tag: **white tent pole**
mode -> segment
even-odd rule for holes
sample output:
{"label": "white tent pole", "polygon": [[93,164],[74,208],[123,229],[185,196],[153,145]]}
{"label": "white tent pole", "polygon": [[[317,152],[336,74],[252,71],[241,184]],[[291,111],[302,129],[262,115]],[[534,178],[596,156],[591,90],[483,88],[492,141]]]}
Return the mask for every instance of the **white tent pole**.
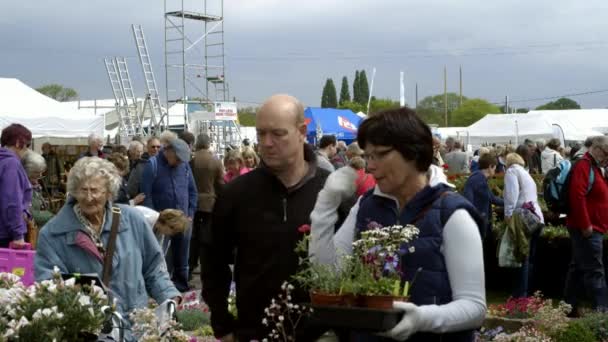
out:
{"label": "white tent pole", "polygon": [[404,77],[404,73],[402,70],[400,73],[400,106],[403,107],[405,106],[405,96]]}
{"label": "white tent pole", "polygon": [[371,82],[369,96],[368,100],[367,109],[366,115],[369,115],[369,111],[370,107],[371,99],[373,91],[373,88],[376,71],[376,69],[374,66],[373,70]]}

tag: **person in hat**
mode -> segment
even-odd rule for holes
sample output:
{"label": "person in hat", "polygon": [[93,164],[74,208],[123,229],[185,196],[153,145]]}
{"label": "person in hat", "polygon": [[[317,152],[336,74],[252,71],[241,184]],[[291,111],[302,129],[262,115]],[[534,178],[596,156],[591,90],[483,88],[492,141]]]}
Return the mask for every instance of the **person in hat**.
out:
{"label": "person in hat", "polygon": [[[152,157],[144,170],[140,187],[145,196],[144,205],[157,211],[168,209],[177,209],[183,211],[191,222],[197,208],[198,193],[190,166],[191,152],[187,143],[180,139],[175,139],[168,142],[156,156]],[[189,290],[188,281],[188,262],[190,241],[192,230],[187,228],[185,232],[172,236],[170,240],[171,247],[170,251],[171,259],[168,263],[168,267],[172,270],[172,279],[177,289],[184,292]],[[164,242],[169,244],[169,238]]]}

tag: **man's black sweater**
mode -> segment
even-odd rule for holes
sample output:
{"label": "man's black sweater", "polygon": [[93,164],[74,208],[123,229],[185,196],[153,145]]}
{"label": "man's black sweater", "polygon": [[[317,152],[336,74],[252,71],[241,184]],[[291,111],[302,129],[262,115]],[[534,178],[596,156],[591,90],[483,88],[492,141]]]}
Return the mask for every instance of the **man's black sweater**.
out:
{"label": "man's black sweater", "polygon": [[[298,255],[294,252],[297,242],[303,237],[298,228],[305,224],[310,224],[310,214],[314,207],[318,193],[322,188],[329,173],[317,167],[313,150],[305,146],[305,158],[310,164],[309,172],[299,184],[289,189],[284,186],[276,176],[263,166],[237,178],[226,185],[224,189],[219,195],[214,208],[211,232],[203,232],[204,252],[202,274],[203,290],[202,294],[211,311],[211,323],[217,338],[233,332],[240,341],[261,340],[266,337],[266,330],[262,323],[265,308],[269,306],[272,298],[279,294],[281,284],[286,281],[298,270]],[[232,253],[236,247],[236,255],[234,275],[236,285],[238,318],[237,322],[228,312],[227,298],[232,277],[229,265],[233,262]]]}

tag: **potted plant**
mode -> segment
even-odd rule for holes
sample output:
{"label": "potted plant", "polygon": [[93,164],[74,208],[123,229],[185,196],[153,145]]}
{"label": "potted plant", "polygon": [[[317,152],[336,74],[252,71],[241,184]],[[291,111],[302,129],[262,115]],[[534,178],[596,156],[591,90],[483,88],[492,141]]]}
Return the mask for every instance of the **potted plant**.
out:
{"label": "potted plant", "polygon": [[331,265],[325,265],[313,263],[310,263],[293,277],[300,285],[310,290],[311,302],[315,305],[343,305],[343,296],[341,292],[341,289],[343,285],[341,273]]}
{"label": "potted plant", "polygon": [[416,238],[419,232],[414,225],[382,227],[372,225],[368,230],[361,233],[361,238],[353,243],[354,258],[361,266],[355,268],[354,276],[361,287],[361,305],[367,307],[385,309],[390,309],[394,300],[407,300],[410,287],[409,281],[402,284],[401,258],[408,254],[416,251],[409,243]]}

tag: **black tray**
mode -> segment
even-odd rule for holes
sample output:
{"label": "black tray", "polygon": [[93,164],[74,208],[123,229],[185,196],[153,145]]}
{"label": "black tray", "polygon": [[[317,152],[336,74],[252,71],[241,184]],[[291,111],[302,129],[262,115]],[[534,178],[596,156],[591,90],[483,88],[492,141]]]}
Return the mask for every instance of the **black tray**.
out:
{"label": "black tray", "polygon": [[328,328],[343,328],[361,331],[383,332],[392,329],[399,323],[403,316],[403,311],[392,309],[374,309],[359,307],[335,306],[318,306],[312,305],[313,311],[312,316],[315,323]]}

